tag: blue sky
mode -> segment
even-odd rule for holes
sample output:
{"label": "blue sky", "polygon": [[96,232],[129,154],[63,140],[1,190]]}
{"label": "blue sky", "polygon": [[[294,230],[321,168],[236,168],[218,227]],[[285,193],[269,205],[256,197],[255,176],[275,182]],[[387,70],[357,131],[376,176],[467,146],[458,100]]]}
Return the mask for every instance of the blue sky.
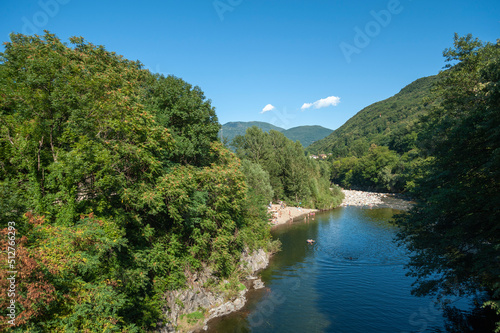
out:
{"label": "blue sky", "polygon": [[211,100],[221,124],[231,121],[265,121],[284,128],[306,125],[320,125],[334,130],[363,108],[393,95],[406,85],[418,78],[438,73],[444,65],[442,50],[452,46],[454,32],[463,35],[470,33],[482,40],[493,42],[500,37],[500,2],[496,0],[473,1],[387,0],[358,1],[294,0],[209,0],[160,1],[45,0],[0,0],[0,41],[7,41],[9,33],[42,34],[45,28],[66,42],[70,36],[82,36],[90,42],[101,45],[132,60],[139,60],[153,72],[172,74],[200,87]]}

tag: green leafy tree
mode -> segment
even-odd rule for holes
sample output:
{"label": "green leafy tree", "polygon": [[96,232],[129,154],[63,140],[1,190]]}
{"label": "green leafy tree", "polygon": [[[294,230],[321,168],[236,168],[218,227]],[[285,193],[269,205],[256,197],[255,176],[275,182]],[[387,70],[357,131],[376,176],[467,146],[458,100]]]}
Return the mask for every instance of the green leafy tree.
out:
{"label": "green leafy tree", "polygon": [[372,188],[380,190],[387,191],[394,189],[397,178],[395,171],[399,159],[397,154],[387,148],[389,147],[372,145],[369,150],[368,154],[359,159],[354,170],[353,182],[355,182],[365,188]]}
{"label": "green leafy tree", "polygon": [[220,125],[210,100],[207,100],[201,89],[197,86],[193,87],[182,79],[170,75],[166,77],[157,74],[150,77],[147,88],[145,98],[146,108],[156,116],[157,121],[171,132],[176,143],[175,148],[169,157],[170,161],[186,164],[203,166],[208,164],[207,157],[211,143],[217,140]]}
{"label": "green leafy tree", "polygon": [[[141,105],[142,87],[147,72],[140,70],[140,64],[126,60],[100,46],[95,46],[79,38],[71,38],[72,48],[67,47],[55,36],[47,32],[44,36],[13,35],[1,56],[0,71],[2,86],[0,105],[1,186],[16,200],[7,200],[2,195],[2,205],[35,249],[43,246],[35,241],[40,237],[20,216],[27,211],[43,216],[47,226],[53,226],[53,232],[45,242],[54,251],[59,244],[51,241],[66,239],[59,231],[68,236],[77,235],[82,229],[80,215],[97,213],[101,220],[110,221],[124,236],[138,228],[144,228],[147,215],[158,203],[148,202],[147,198],[162,170],[162,156],[173,144],[168,130],[156,123],[153,116]],[[136,239],[129,238],[117,251],[116,260],[107,261],[100,257],[93,257],[93,264],[100,264],[99,271],[113,272],[112,279],[124,282],[109,287],[94,273],[70,267],[67,272],[75,275],[64,279],[82,282],[78,286],[59,282],[54,285],[59,292],[72,288],[82,288],[72,296],[76,300],[83,300],[88,286],[95,285],[105,294],[94,294],[106,305],[111,298],[121,299],[113,309],[86,306],[82,303],[66,300],[66,310],[51,309],[53,313],[68,314],[53,325],[55,332],[66,324],[85,329],[87,323],[76,324],[83,318],[102,310],[104,322],[115,322],[117,330],[128,326],[120,318],[129,322],[142,318],[156,306],[147,309],[145,299],[151,295],[148,268],[133,259],[131,253],[141,246]],[[104,245],[85,238],[81,242],[90,242],[90,246],[81,252],[88,254]],[[49,260],[51,252],[41,252],[38,258],[39,263]],[[34,316],[26,325],[34,325],[38,319]],[[80,307],[82,315],[70,315]],[[72,247],[65,245],[61,250],[71,251]],[[92,229],[102,228],[96,224],[91,224]]]}
{"label": "green leafy tree", "polygon": [[[309,161],[300,142],[294,142],[286,138],[283,133],[272,130],[267,133],[256,127],[250,127],[244,136],[238,136],[232,141],[240,158],[260,165],[269,175],[269,179],[274,195],[274,199],[285,200],[293,204],[300,204],[320,208],[331,208],[341,203],[335,198],[339,197],[339,193],[330,190],[329,173],[325,168],[316,165],[317,161]],[[265,183],[265,178],[260,181]]]}
{"label": "green leafy tree", "polygon": [[333,161],[331,165],[332,171],[332,181],[345,187],[352,187],[372,190],[385,191],[400,191],[404,186],[405,179],[402,174],[403,162],[398,154],[385,146],[378,146],[373,143],[368,152],[360,158],[353,157],[340,159]]}
{"label": "green leafy tree", "polygon": [[246,181],[250,191],[259,198],[262,203],[267,203],[273,199],[274,193],[269,180],[269,175],[259,164],[251,162],[250,160],[242,160],[242,166],[243,172],[246,177]]}
{"label": "green leafy tree", "polygon": [[172,140],[168,131],[155,123],[153,117],[138,103],[141,93],[136,82],[144,80],[144,74],[137,63],[124,60],[100,47],[89,44],[79,37],[71,39],[75,49],[69,48],[53,35],[48,33],[43,37],[30,37],[14,34],[1,57],[2,64],[0,73],[6,86],[0,102],[2,139],[1,146],[3,180],[17,181],[18,189],[13,193],[24,193],[25,207],[29,207],[49,218],[67,222],[77,220],[80,213],[100,212],[113,215],[112,209],[123,200],[124,188],[132,188],[139,194],[146,189],[140,186],[143,182],[151,183],[161,170],[158,158],[162,151],[171,147]]}
{"label": "green leafy tree", "polygon": [[[459,37],[455,35],[454,47],[444,52],[449,68],[442,72],[438,91],[442,94],[443,103],[424,119],[426,125],[418,143],[429,158],[420,171],[423,176],[416,181],[416,191],[419,195],[419,203],[406,215],[400,217],[397,222],[401,229],[398,238],[412,250],[411,260],[408,266],[410,275],[418,278],[414,290],[417,295],[462,295],[473,294],[478,291],[487,291],[490,299],[487,304],[500,311],[500,234],[498,229],[500,218],[500,130],[500,44],[483,43],[471,36]],[[500,322],[496,328],[500,332]]]}

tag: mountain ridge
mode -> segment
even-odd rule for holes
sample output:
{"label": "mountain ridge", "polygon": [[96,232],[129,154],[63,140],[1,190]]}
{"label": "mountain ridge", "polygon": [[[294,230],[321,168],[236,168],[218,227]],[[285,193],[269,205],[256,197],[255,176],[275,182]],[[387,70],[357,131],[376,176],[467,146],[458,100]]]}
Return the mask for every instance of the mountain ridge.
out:
{"label": "mountain ridge", "polygon": [[271,130],[275,130],[281,132],[289,139],[293,141],[300,141],[303,147],[307,147],[314,142],[323,138],[334,131],[319,125],[309,125],[297,126],[289,129],[285,129],[265,122],[253,121],[248,122],[228,122],[221,126],[221,130],[219,132],[219,137],[226,139],[229,143],[236,135],[244,135],[247,128],[254,126],[261,128],[264,132],[268,132]]}
{"label": "mountain ridge", "polygon": [[[309,153],[332,153],[335,157],[362,156],[372,144],[388,146],[395,146],[394,141],[406,139],[411,140],[408,136],[414,135],[412,128],[420,116],[426,114],[436,101],[432,89],[437,80],[437,75],[417,79],[404,87],[396,94],[386,99],[374,103],[364,108],[358,112],[341,126],[326,137],[311,144],[307,149]],[[409,147],[401,147],[402,151]],[[398,150],[396,147],[390,148]]]}

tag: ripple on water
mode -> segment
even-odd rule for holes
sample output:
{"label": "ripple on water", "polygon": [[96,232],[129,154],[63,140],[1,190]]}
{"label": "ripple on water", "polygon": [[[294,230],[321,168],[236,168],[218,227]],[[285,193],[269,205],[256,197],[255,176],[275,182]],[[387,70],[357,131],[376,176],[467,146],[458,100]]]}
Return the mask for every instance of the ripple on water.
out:
{"label": "ripple on water", "polygon": [[[282,252],[276,255],[268,268],[260,274],[268,289],[258,298],[249,303],[246,308],[246,314],[240,313],[241,318],[237,327],[233,324],[221,325],[209,331],[214,332],[234,332],[243,327],[246,331],[255,333],[266,332],[384,332],[418,331],[420,327],[412,325],[411,316],[422,308],[429,309],[430,300],[413,297],[410,292],[412,280],[405,276],[406,272],[403,267],[407,260],[407,255],[402,248],[398,248],[392,240],[396,230],[388,221],[392,214],[391,210],[372,210],[350,207],[323,214],[316,214],[316,220],[308,223],[296,223],[284,226],[273,231],[282,243]],[[443,327],[443,321],[438,315],[426,322],[428,330]],[[316,243],[312,245],[305,244],[307,239],[315,239]]]}

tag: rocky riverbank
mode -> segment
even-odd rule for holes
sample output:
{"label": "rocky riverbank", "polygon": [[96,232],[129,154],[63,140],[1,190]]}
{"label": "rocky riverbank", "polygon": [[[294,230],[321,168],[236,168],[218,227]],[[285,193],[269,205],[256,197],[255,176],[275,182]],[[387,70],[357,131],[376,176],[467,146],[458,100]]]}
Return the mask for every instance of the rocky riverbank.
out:
{"label": "rocky riverbank", "polygon": [[[166,333],[204,331],[207,327],[208,321],[214,318],[222,316],[241,309],[246,302],[246,292],[250,289],[258,289],[264,286],[261,280],[254,273],[268,266],[270,254],[261,249],[250,253],[243,253],[241,260],[240,269],[247,269],[248,275],[245,282],[246,286],[238,291],[236,295],[228,299],[226,293],[206,287],[208,281],[215,280],[210,270],[206,269],[199,273],[188,274],[188,280],[186,289],[166,292],[165,297],[168,306],[163,310],[170,322],[158,324],[157,332]],[[343,190],[345,197],[340,207],[353,206],[372,208],[390,208],[400,210],[409,210],[413,204],[411,201],[393,194],[351,190]],[[270,210],[276,216],[271,222],[277,225],[296,219],[309,216],[319,210],[294,207],[283,207],[273,204]],[[226,281],[222,283],[230,283]]]}
{"label": "rocky riverbank", "polygon": [[[339,207],[353,206],[369,208],[388,208],[406,211],[410,209],[414,203],[414,202],[398,194],[384,193],[342,189],[345,196],[343,201]],[[292,221],[310,217],[320,210],[297,207],[283,207],[280,205],[274,204],[267,210],[271,213],[272,219],[269,221],[274,225],[280,225]]]}
{"label": "rocky riverbank", "polygon": [[343,190],[345,197],[340,207],[353,206],[363,207],[370,208],[390,208],[400,210],[409,210],[412,206],[415,203],[403,197],[395,194],[350,190]]}
{"label": "rocky riverbank", "polygon": [[[214,318],[226,315],[242,308],[246,302],[245,295],[249,288],[241,284],[242,289],[238,291],[236,295],[228,299],[227,293],[215,288],[208,288],[206,283],[216,279],[208,268],[207,268],[198,273],[188,274],[187,288],[180,290],[170,291],[165,294],[165,298],[167,306],[164,310],[166,317],[170,319],[168,323],[159,323],[157,330],[158,333],[192,332],[206,329],[208,321]],[[264,287],[262,281],[253,274],[266,267],[269,262],[270,254],[261,249],[250,253],[243,253],[240,263],[240,270],[249,272],[245,282],[251,288],[256,289]],[[222,284],[230,282],[223,281]]]}

